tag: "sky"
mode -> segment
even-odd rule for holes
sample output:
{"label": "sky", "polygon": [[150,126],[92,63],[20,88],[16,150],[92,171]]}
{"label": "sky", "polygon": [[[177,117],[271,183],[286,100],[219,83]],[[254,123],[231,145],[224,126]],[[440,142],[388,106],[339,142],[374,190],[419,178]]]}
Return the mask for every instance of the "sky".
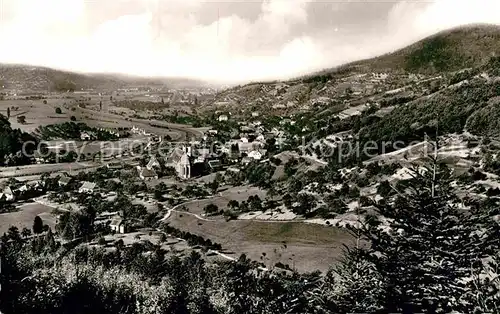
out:
{"label": "sky", "polygon": [[438,31],[468,23],[489,23],[500,24],[500,0],[245,0],[0,0],[0,62],[31,64],[84,72],[108,72],[147,76],[189,77],[220,83],[230,83],[289,78],[336,66],[348,62],[378,55],[398,49]]}

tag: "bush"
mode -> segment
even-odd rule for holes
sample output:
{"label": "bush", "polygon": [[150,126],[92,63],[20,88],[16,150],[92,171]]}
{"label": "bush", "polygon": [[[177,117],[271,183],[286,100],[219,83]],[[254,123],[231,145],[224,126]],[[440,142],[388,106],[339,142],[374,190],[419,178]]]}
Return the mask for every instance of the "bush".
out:
{"label": "bush", "polygon": [[226,218],[228,220],[233,220],[237,219],[238,215],[234,212],[230,210],[225,210],[223,213],[223,214]]}
{"label": "bush", "polygon": [[58,107],[55,109],[55,113],[58,114],[62,114],[62,110]]}
{"label": "bush", "polygon": [[71,116],[70,119],[72,121],[76,121],[76,117],[75,116]]}
{"label": "bush", "polygon": [[26,122],[26,118],[23,114],[22,116],[18,116],[17,118],[17,122],[21,124],[25,124]]}
{"label": "bush", "polygon": [[215,214],[219,212],[219,209],[217,205],[213,204],[209,204],[204,207],[204,209],[205,213],[210,214]]}
{"label": "bush", "polygon": [[100,237],[98,240],[98,244],[101,245],[106,245],[106,241],[104,237]]}

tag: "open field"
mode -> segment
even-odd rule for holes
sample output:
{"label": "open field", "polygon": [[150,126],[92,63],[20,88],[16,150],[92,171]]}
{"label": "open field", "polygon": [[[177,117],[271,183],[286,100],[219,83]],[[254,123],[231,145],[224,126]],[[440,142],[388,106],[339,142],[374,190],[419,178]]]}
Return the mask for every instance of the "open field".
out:
{"label": "open field", "polygon": [[38,214],[45,224],[49,225],[53,230],[55,226],[55,217],[50,213],[54,208],[37,203],[27,203],[19,206],[18,207],[19,210],[15,212],[9,213],[0,214],[0,235],[8,231],[9,226],[17,226],[21,230],[25,227],[29,229],[32,229],[34,219]]}
{"label": "open field", "polygon": [[[129,126],[127,127],[136,126],[142,128],[148,132],[160,135],[170,135],[174,141],[185,141],[186,139],[199,138],[204,134],[202,132],[194,128],[192,128],[186,125],[169,123],[168,122],[153,120],[148,120],[132,118],[126,118],[122,116],[110,113],[100,112],[85,108],[77,107],[75,111],[83,118],[88,119],[92,119],[100,121],[104,120],[107,122],[114,121],[122,126]],[[154,127],[149,123],[154,123]]]}
{"label": "open field", "polygon": [[221,209],[225,209],[227,205],[230,200],[235,200],[239,202],[246,201],[249,196],[256,195],[263,200],[265,197],[267,192],[257,187],[246,186],[244,187],[238,186],[240,187],[233,187],[219,193],[219,195],[208,199],[193,200],[185,204],[186,209],[191,213],[200,215],[204,214],[204,207],[209,204],[213,204],[217,205]]}
{"label": "open field", "polygon": [[[72,114],[73,113],[62,106],[71,102],[71,99],[57,98],[49,98],[46,105],[42,100],[24,100],[20,99],[10,100],[0,100],[0,113],[7,117],[7,108],[12,107],[19,107],[15,110],[11,109],[11,116],[10,121],[13,129],[17,128],[30,133],[36,130],[41,125],[55,124],[69,121]],[[26,124],[20,124],[16,121],[18,116],[26,116]],[[61,108],[63,114],[55,114],[55,108]]]}
{"label": "open field", "polygon": [[348,245],[352,244],[354,239],[345,231],[338,228],[295,222],[247,221],[240,220],[224,221],[202,221],[192,215],[173,211],[166,221],[172,226],[184,231],[199,235],[221,244],[224,249],[234,252],[233,258],[245,253],[251,259],[264,262],[267,267],[272,267],[278,261],[296,267],[298,271],[303,272],[312,271],[317,269],[324,272],[339,259],[344,244]]}
{"label": "open field", "polygon": [[43,173],[49,172],[72,171],[79,171],[83,169],[96,168],[103,165],[101,163],[93,162],[76,162],[74,163],[45,164],[23,166],[17,167],[8,167],[0,168],[0,178],[15,177],[27,176],[36,175]]}
{"label": "open field", "polygon": [[[177,125],[165,123],[156,120],[162,127],[156,127],[150,126],[148,120],[133,119],[110,113],[101,112],[83,108],[77,107],[74,99],[55,97],[51,98],[49,96],[45,105],[41,99],[33,100],[17,99],[0,101],[0,114],[7,115],[7,108],[18,107],[16,110],[11,109],[11,116],[10,121],[13,129],[18,128],[26,132],[32,133],[41,125],[55,124],[70,121],[70,116],[75,116],[77,121],[84,122],[90,126],[95,127],[107,127],[111,128],[139,126],[152,133],[164,135],[169,135],[172,139],[177,140],[185,139],[189,133],[192,136],[200,136],[202,133],[196,130],[191,130],[184,125]],[[21,124],[17,122],[17,116],[26,116],[26,124]],[[88,102],[98,105],[98,97],[92,96],[93,100]],[[60,115],[55,113],[56,108],[60,108],[62,112]],[[103,100],[103,107],[110,101]]]}

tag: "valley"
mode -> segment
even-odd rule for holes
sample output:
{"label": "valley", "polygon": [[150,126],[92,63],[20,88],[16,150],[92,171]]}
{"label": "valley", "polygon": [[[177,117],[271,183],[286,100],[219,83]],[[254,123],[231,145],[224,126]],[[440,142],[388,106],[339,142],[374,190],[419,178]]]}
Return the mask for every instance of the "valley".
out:
{"label": "valley", "polygon": [[[82,74],[20,65],[0,65],[2,87],[0,103],[0,231],[10,267],[16,270],[18,286],[40,273],[59,282],[44,281],[41,287],[62,286],[81,271],[104,294],[119,291],[126,297],[140,295],[136,303],[199,294],[207,297],[199,304],[243,304],[247,293],[267,305],[254,312],[265,313],[275,293],[285,305],[300,304],[296,312],[335,313],[329,308],[357,302],[372,295],[377,299],[402,281],[427,298],[427,285],[445,297],[433,300],[443,308],[490,309],[498,304],[499,294],[492,293],[483,304],[472,300],[480,286],[497,289],[500,215],[500,87],[499,26],[467,26],[442,32],[395,52],[286,81],[256,82],[224,89],[213,88],[210,84],[180,79],[144,79],[107,75]],[[459,285],[461,296],[451,291]]]}

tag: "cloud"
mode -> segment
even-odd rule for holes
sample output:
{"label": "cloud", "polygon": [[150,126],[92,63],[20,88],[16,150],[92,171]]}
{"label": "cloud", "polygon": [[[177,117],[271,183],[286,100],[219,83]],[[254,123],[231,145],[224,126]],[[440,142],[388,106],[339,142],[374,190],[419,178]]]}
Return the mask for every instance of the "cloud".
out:
{"label": "cloud", "polygon": [[349,2],[306,0],[276,0],[229,2],[198,0],[106,0],[96,1],[74,0],[3,0],[3,11],[0,23],[0,35],[4,44],[0,52],[0,61],[43,65],[80,71],[101,72],[119,72],[132,74],[195,77],[215,81],[234,82],[291,77],[354,60],[368,57],[394,50],[439,30],[467,23],[500,23],[500,2],[496,0],[456,0],[373,2]]}

